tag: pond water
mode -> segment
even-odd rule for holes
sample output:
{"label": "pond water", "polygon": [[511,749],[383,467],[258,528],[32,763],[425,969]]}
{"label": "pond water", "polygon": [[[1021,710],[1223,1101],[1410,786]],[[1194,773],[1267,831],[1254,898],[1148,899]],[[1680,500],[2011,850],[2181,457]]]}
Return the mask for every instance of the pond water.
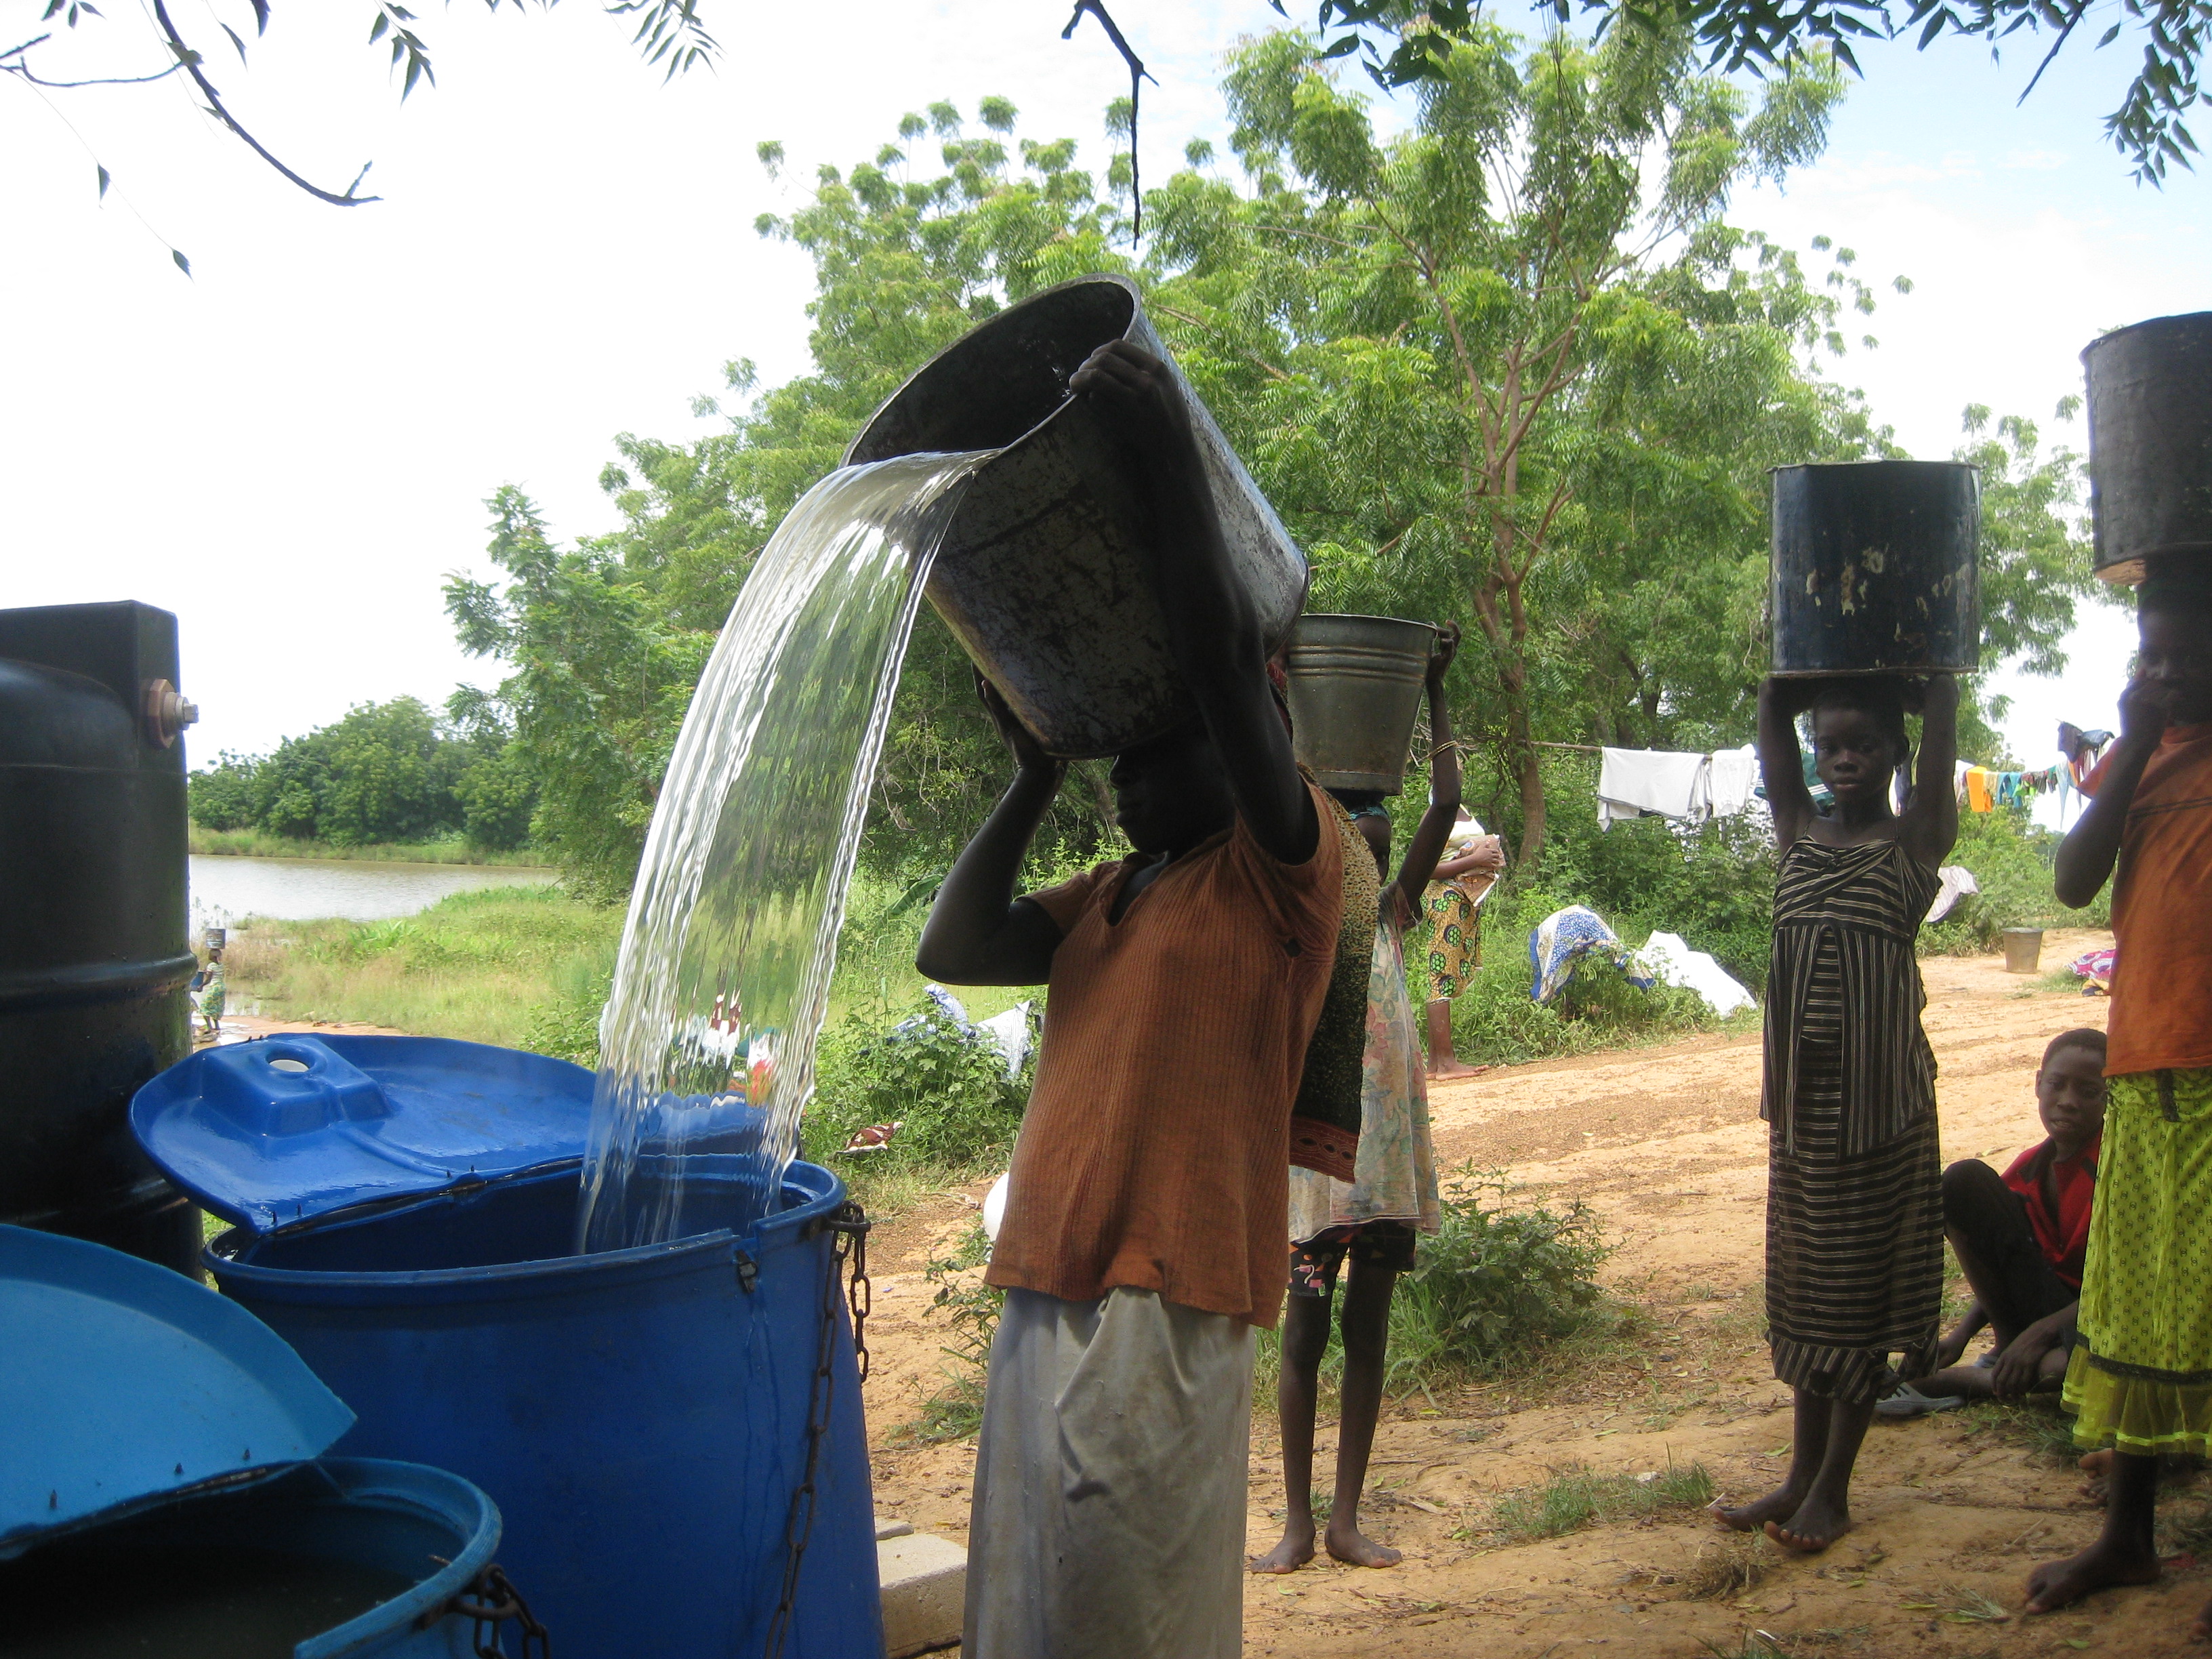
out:
{"label": "pond water", "polygon": [[233,927],[252,915],[292,921],[337,917],[362,921],[411,915],[452,893],[489,886],[549,884],[557,879],[557,871],[538,867],[192,855],[188,859],[191,925],[195,943],[207,926]]}

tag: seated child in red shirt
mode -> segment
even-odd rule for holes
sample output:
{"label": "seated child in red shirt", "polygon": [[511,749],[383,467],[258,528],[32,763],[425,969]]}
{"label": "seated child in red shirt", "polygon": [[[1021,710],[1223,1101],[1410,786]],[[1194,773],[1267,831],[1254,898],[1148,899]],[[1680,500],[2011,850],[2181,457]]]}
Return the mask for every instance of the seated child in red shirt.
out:
{"label": "seated child in red shirt", "polygon": [[[2047,1138],[2017,1158],[2002,1176],[1978,1158],[1954,1163],[1942,1176],[1946,1233],[1977,1299],[1938,1347],[1939,1370],[1929,1377],[1905,1382],[1876,1409],[1894,1418],[1956,1407],[1970,1397],[2010,1397],[2060,1388],[2073,1342],[2106,1109],[2106,1034],[2086,1028],[2065,1031],[2050,1042],[2034,1080],[2039,1111]],[[1977,1364],[1958,1364],[1968,1341],[1985,1326],[1993,1328],[1996,1346]]]}

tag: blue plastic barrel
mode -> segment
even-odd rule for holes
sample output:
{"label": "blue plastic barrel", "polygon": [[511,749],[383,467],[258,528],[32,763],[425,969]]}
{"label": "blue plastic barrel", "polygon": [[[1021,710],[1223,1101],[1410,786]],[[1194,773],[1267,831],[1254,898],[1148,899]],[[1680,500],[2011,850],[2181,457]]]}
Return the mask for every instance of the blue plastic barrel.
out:
{"label": "blue plastic barrel", "polygon": [[[237,1229],[216,1239],[206,1256],[219,1287],[282,1335],[359,1417],[336,1449],[352,1456],[401,1459],[454,1471],[495,1498],[507,1522],[501,1559],[568,1659],[727,1659],[765,1654],[785,1595],[793,1502],[815,1450],[813,1512],[781,1650],[784,1659],[880,1659],[883,1649],[870,1485],[854,1353],[826,1224],[845,1195],[831,1172],[800,1163],[787,1174],[784,1209],[740,1234],[721,1230],[661,1245],[587,1255],[569,1255],[579,1184],[575,1165],[567,1164],[325,1215],[263,1235]],[[829,1320],[828,1377],[816,1376]]]}

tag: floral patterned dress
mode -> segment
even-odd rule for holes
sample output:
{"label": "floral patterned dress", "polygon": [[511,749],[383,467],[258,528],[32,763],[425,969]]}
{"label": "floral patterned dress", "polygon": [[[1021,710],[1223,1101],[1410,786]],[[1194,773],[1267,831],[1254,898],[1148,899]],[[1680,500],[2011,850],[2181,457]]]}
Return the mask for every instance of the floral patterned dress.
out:
{"label": "floral patterned dress", "polygon": [[1290,1170],[1290,1233],[1294,1243],[1309,1240],[1330,1229],[1379,1221],[1399,1222],[1433,1233],[1440,1218],[1423,1054],[1405,975],[1402,933],[1387,904],[1376,925],[1363,1056],[1362,1116],[1353,1182],[1347,1182],[1298,1167]]}

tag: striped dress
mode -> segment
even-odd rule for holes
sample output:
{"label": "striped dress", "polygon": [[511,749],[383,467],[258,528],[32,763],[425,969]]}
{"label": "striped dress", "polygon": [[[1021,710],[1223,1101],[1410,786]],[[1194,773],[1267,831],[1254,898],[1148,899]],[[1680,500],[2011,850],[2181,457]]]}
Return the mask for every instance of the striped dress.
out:
{"label": "striped dress", "polygon": [[1932,1369],[1943,1283],[1943,1229],[1934,1060],[1918,1018],[1925,1000],[1912,942],[1940,880],[1892,840],[1835,848],[1804,838],[1786,849],[1778,878],[1761,1116],[1770,1123],[1770,1181],[1767,1223],[1767,1312],[1775,1375],[1791,1386],[1860,1404],[1879,1396],[1893,1384],[1888,1356],[1901,1353],[1905,1376]]}

